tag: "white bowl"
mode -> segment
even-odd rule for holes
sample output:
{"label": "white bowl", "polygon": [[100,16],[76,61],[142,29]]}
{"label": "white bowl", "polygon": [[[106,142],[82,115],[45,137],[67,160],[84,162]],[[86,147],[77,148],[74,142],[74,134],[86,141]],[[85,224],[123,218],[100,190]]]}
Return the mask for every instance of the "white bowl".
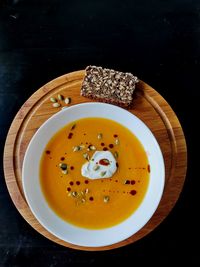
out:
{"label": "white bowl", "polygon": [[[34,215],[43,227],[47,229],[51,233],[60,239],[79,246],[99,247],[113,244],[123,240],[134,234],[138,231],[147,223],[154,213],[160,201],[163,192],[165,177],[165,171],[163,157],[159,146],[155,138],[147,126],[139,119],[131,113],[123,109],[110,104],[96,103],[85,103],[72,106],[57,113],[45,122],[34,135],[26,151],[23,164],[22,177],[23,187],[26,199],[31,210]],[[91,230],[77,227],[63,220],[55,214],[53,210],[49,207],[41,190],[39,178],[39,165],[41,156],[47,143],[56,132],[65,125],[75,120],[87,117],[98,117],[111,119],[123,125],[135,134],[142,144],[148,156],[149,163],[151,167],[150,180],[146,195],[138,209],[127,219],[121,223],[112,227],[99,230]]]}

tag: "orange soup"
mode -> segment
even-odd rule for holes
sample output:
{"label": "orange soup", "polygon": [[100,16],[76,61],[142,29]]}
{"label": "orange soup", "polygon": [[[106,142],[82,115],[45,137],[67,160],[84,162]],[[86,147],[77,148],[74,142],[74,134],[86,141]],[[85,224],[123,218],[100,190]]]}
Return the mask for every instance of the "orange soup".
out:
{"label": "orange soup", "polygon": [[[83,118],[67,125],[56,133],[48,143],[42,156],[40,166],[40,179],[42,190],[49,205],[56,214],[64,220],[70,223],[80,227],[92,229],[100,229],[113,226],[128,218],[140,205],[148,188],[150,167],[148,163],[148,159],[143,147],[139,140],[125,127],[111,120],[99,118]],[[117,169],[111,178],[100,178],[95,180],[82,176],[81,171],[83,164],[90,161],[96,151],[110,151],[115,159]]]}

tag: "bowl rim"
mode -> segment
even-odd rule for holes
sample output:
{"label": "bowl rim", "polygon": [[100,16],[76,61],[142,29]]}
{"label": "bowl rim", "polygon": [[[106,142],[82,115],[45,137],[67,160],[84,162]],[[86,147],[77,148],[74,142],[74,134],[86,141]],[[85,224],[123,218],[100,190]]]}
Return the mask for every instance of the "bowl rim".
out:
{"label": "bowl rim", "polygon": [[[85,102],[87,103],[76,104],[61,110],[49,118],[41,125],[37,131],[33,136],[30,141],[26,150],[23,162],[22,171],[22,184],[26,200],[31,211],[40,224],[48,231],[55,236],[66,242],[76,245],[80,246],[91,247],[100,247],[117,243],[131,236],[140,230],[151,218],[157,209],[163,194],[164,187],[165,181],[165,168],[164,159],[159,145],[154,135],[146,124],[140,119],[135,115],[127,110],[117,106],[111,104],[98,102]],[[157,203],[154,207],[153,211],[149,218],[141,225],[139,227],[133,234],[129,234],[128,236],[124,236],[124,238],[119,240],[116,242],[108,242],[98,245],[94,245],[90,244],[90,245],[79,243],[73,242],[69,240],[63,239],[63,237],[56,234],[45,224],[43,222],[33,208],[26,190],[25,175],[25,165],[29,151],[34,142],[37,138],[39,132],[45,127],[49,124],[61,114],[64,114],[77,108],[86,106],[112,107],[113,109],[117,109],[127,113],[131,115],[135,120],[143,124],[147,131],[150,135],[157,147],[160,153],[159,157],[160,157],[162,165],[161,167],[162,175],[162,180],[159,197],[157,195]],[[81,228],[76,226],[72,226],[78,229],[83,229],[88,232],[101,232],[107,229],[114,228],[123,223],[121,223],[115,226],[107,228],[96,230]],[[122,123],[114,119],[113,120],[123,125]],[[49,142],[50,138],[46,141],[46,145]],[[54,213],[55,216],[59,216],[58,215]],[[95,115],[90,117],[96,117]],[[140,203],[138,210],[141,205]],[[143,144],[140,139],[141,144]],[[63,125],[61,128],[65,126]],[[67,224],[69,223],[64,222]],[[104,118],[106,117],[101,117]]]}

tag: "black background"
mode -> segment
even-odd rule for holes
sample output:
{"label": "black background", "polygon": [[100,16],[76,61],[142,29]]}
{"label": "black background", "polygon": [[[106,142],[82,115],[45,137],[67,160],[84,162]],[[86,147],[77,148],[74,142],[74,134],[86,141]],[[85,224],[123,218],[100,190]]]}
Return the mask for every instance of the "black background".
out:
{"label": "black background", "polygon": [[70,266],[79,265],[89,266],[93,265],[118,264],[129,266],[148,264],[159,266],[175,265],[180,266],[185,263],[190,266],[199,265],[199,244],[194,243],[199,240],[198,199],[198,180],[200,179],[198,169],[199,155],[198,151],[199,137],[198,131],[200,90],[199,86],[200,44],[200,0],[171,0],[167,1],[145,0],[123,0],[119,1],[91,0],[45,0],[38,1],[30,0],[18,0],[6,1],[0,0],[0,149],[2,153],[7,132],[15,114],[26,99],[37,89],[47,82],[60,75],[76,70],[84,69],[86,65],[93,64],[133,73],[156,89],[170,104],[179,118],[185,132],[188,148],[189,163],[187,177],[183,191],[174,209],[159,227],[150,234],[138,242],[122,248],[103,252],[83,252],[62,247],[48,240],[31,228],[16,210],[10,198],[5,185],[2,164],[0,166],[0,266]]}

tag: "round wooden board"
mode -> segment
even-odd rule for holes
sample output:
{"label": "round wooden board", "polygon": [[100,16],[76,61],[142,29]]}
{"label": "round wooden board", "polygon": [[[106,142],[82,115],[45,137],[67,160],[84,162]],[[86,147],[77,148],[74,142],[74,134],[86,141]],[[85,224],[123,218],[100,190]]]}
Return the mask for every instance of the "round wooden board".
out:
{"label": "round wooden board", "polygon": [[85,250],[106,250],[120,247],[136,241],[149,233],[158,226],[169,213],[175,204],[183,187],[187,166],[187,150],[184,135],[180,124],[175,114],[169,105],[162,96],[151,87],[142,81],[138,84],[134,100],[134,105],[130,111],[142,120],[151,130],[155,136],[161,148],[164,157],[166,176],[164,192],[160,203],[155,213],[148,223],[139,231],[129,238],[113,245],[101,247],[84,247],[71,244],[63,241],[54,236],[41,226],[31,212],[24,197],[22,185],[22,180],[21,173],[24,155],[27,147],[32,137],[37,130],[47,119],[60,110],[60,108],[53,108],[49,100],[50,97],[55,96],[60,93],[66,97],[71,97],[72,100],[71,105],[86,102],[92,102],[92,100],[80,96],[80,90],[85,71],[76,71],[57,78],[46,84],[37,91],[26,101],[17,114],[13,121],[9,131],[5,145],[4,156],[4,170],[6,183],[12,200],[18,210],[27,222],[37,231],[49,239],[64,246],[76,249]]}

